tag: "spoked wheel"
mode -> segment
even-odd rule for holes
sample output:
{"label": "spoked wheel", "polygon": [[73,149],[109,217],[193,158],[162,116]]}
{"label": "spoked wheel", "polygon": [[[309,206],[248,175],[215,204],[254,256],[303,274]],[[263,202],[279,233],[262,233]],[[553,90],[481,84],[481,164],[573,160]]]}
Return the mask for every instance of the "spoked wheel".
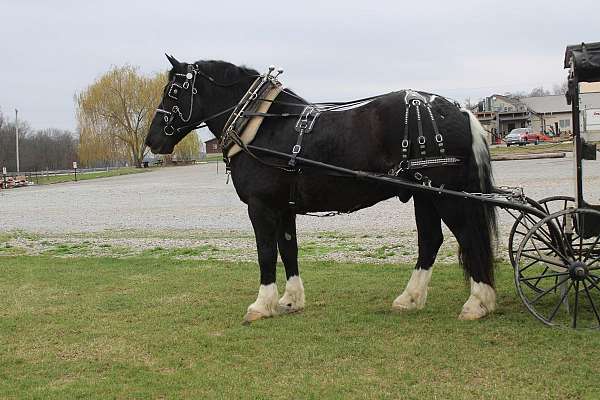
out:
{"label": "spoked wheel", "polygon": [[529,311],[543,323],[553,326],[569,326],[575,328],[600,328],[600,234],[583,235],[585,222],[600,218],[600,212],[590,209],[577,209],[571,208],[548,215],[530,228],[522,240],[515,257],[515,282],[518,294]]}
{"label": "spoked wheel", "polygon": [[[520,215],[513,214],[515,221],[509,234],[508,249],[509,257],[512,265],[515,266],[515,259],[517,251],[526,234],[540,219],[533,215],[520,213]],[[573,197],[567,196],[552,196],[539,200],[538,202],[548,215],[552,214],[559,211],[574,207],[575,205],[575,201]]]}

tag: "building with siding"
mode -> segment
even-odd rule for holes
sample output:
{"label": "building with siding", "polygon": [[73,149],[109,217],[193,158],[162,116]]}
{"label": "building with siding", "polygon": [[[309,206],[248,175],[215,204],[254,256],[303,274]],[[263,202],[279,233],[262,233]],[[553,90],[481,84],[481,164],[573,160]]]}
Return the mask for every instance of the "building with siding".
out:
{"label": "building with siding", "polygon": [[204,142],[206,147],[206,153],[209,154],[219,153],[223,151],[222,150],[219,140],[220,139],[214,138]]}
{"label": "building with siding", "polygon": [[[485,128],[490,134],[492,143],[498,143],[514,128],[530,127],[536,132],[543,132],[552,136],[572,134],[572,125],[571,106],[567,104],[565,95],[554,95],[534,97],[527,97],[516,99],[501,95],[492,95],[479,102],[475,114]],[[581,123],[582,131],[594,131],[600,128],[596,123],[596,115],[600,110],[600,92],[590,92],[580,94]]]}

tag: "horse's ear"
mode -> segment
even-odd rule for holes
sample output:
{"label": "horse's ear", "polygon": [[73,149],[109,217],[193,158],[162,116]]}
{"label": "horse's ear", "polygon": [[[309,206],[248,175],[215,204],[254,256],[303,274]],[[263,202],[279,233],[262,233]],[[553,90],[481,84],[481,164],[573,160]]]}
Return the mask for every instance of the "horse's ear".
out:
{"label": "horse's ear", "polygon": [[174,57],[175,56],[169,55],[165,53],[165,55],[173,67],[173,68],[177,69],[180,65],[180,62]]}

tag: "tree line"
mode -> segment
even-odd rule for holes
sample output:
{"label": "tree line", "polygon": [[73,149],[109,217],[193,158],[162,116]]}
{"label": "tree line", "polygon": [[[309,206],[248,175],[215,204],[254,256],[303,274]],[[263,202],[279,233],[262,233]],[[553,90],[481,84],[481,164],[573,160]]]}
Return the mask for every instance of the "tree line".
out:
{"label": "tree line", "polygon": [[[19,121],[19,158],[21,171],[36,171],[72,168],[72,162],[77,161],[80,167],[96,167],[128,165],[140,166],[149,155],[144,141],[167,80],[167,73],[159,73],[149,76],[140,74],[137,67],[125,66],[112,68],[75,96],[75,110],[77,121],[77,132],[52,128],[33,131],[25,121]],[[8,171],[16,171],[16,150],[15,123],[0,111],[0,167],[6,167]],[[200,143],[196,132],[192,132],[175,147],[174,155],[177,160],[191,160],[199,158]]]}
{"label": "tree line", "polygon": [[[19,122],[19,157],[20,171],[34,171],[64,169],[72,168],[72,162],[77,160],[78,139],[71,131],[51,128],[39,130],[32,130],[26,122]],[[7,171],[16,172],[16,150],[15,123],[7,118],[0,109],[0,167],[6,167]]]}

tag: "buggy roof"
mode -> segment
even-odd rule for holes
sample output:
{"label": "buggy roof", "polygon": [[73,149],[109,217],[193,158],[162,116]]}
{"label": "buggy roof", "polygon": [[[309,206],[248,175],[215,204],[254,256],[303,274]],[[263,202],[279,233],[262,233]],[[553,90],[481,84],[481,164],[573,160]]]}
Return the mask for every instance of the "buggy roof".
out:
{"label": "buggy roof", "polygon": [[573,61],[574,76],[578,76],[579,81],[595,82],[600,81],[600,42],[592,42],[590,43],[583,43],[576,45],[570,45],[566,47],[564,62],[564,68],[570,68]]}

